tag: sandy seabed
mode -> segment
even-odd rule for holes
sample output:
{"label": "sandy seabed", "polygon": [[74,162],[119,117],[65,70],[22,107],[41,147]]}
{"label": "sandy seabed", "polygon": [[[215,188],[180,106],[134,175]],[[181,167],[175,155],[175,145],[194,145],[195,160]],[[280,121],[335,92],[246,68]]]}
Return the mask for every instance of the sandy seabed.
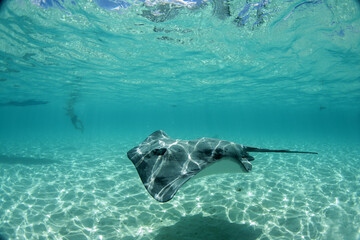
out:
{"label": "sandy seabed", "polygon": [[[119,140],[115,141],[70,142],[64,141],[1,142],[0,151],[0,239],[71,239],[75,240],[88,239],[172,239],[297,239],[360,240],[360,148],[355,146],[332,144],[320,144],[310,147],[300,145],[287,147],[290,149],[318,151],[319,155],[256,153],[252,173],[226,174],[214,175],[194,180],[184,185],[169,203],[160,203],[151,198],[143,186],[132,163],[127,159],[126,152],[140,141]],[[273,147],[269,142],[266,147]]]}

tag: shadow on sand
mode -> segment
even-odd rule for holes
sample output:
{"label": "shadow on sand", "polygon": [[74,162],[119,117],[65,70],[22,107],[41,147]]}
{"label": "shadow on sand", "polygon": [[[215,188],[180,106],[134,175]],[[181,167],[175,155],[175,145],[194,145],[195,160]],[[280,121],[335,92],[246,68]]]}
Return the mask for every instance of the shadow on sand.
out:
{"label": "shadow on sand", "polygon": [[[0,164],[15,164],[34,165],[38,165],[51,164],[58,163],[58,161],[50,160],[52,159],[41,158],[23,157],[16,156],[12,156],[0,155]],[[1,240],[1,237],[0,239]]]}
{"label": "shadow on sand", "polygon": [[248,240],[257,239],[261,235],[262,231],[251,226],[246,224],[241,224],[231,223],[227,221],[223,220],[216,219],[209,217],[204,217],[200,214],[181,218],[181,220],[172,226],[164,227],[159,230],[157,236],[153,239],[158,240],[165,240],[169,239],[176,240],[216,240],[220,239],[235,240]]}

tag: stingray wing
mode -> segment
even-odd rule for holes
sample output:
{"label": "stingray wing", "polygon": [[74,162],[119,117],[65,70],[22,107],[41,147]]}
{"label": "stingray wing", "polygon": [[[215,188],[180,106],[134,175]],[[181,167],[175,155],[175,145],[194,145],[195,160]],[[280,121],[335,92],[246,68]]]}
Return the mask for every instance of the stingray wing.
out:
{"label": "stingray wing", "polygon": [[161,202],[166,202],[172,199],[180,187],[193,176],[206,167],[206,162],[198,163],[188,157],[189,156],[183,147],[179,145],[172,146],[171,149],[159,146],[151,143],[145,151],[143,146],[139,146],[132,149],[128,152],[128,156],[135,166],[138,173],[145,187],[152,197]]}

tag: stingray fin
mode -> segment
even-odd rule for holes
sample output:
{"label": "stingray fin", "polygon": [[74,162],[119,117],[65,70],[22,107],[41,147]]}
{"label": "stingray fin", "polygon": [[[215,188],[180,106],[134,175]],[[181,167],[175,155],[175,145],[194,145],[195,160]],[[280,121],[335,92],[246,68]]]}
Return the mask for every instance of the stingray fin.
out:
{"label": "stingray fin", "polygon": [[[184,158],[180,158],[175,154],[171,152],[171,150],[163,148],[159,148],[151,151],[145,158],[139,161],[136,157],[132,158],[131,154],[127,155],[133,162],[140,177],[146,189],[153,198],[160,202],[166,202],[172,199],[181,186],[196,174],[202,170],[195,167],[189,163],[186,165]],[[185,164],[187,168],[183,168]]]}
{"label": "stingray fin", "polygon": [[170,148],[168,145],[164,147],[161,143],[163,141],[167,141],[169,138],[165,132],[159,130],[152,134],[139,145],[128,151],[127,156],[134,164],[142,182],[149,194],[158,201],[165,202],[171,200],[181,186],[192,177],[204,168],[207,164],[197,164],[189,159],[187,154],[181,146],[174,145]]}

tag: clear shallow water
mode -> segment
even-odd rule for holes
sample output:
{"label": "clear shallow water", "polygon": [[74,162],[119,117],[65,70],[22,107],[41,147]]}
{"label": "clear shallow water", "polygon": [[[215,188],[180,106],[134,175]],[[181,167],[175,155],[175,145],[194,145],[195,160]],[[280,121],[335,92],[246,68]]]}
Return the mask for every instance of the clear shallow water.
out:
{"label": "clear shallow water", "polygon": [[[141,15],[148,8],[140,4],[120,11],[109,11],[92,2],[64,3],[64,8],[42,8],[29,1],[11,1],[1,7],[0,17],[0,236],[11,239],[195,239],[255,239],[360,239],[359,161],[360,132],[359,89],[360,74],[359,61],[359,5],[357,1],[272,1],[261,10],[263,22],[259,23],[259,15],[253,0],[245,23],[240,26],[234,21],[246,7],[245,1],[230,1],[231,16],[221,19],[214,15],[211,2],[199,9],[179,9],[177,16],[162,22],[154,22]],[[156,129],[163,129],[173,138],[192,139],[204,136],[221,138],[251,146],[313,151],[319,152],[318,156],[274,154],[257,154],[251,174],[217,175],[199,179],[184,186],[170,203],[160,204],[147,194],[133,166],[126,156],[127,151]],[[82,122],[85,130],[76,129],[69,119],[75,116]]]}

